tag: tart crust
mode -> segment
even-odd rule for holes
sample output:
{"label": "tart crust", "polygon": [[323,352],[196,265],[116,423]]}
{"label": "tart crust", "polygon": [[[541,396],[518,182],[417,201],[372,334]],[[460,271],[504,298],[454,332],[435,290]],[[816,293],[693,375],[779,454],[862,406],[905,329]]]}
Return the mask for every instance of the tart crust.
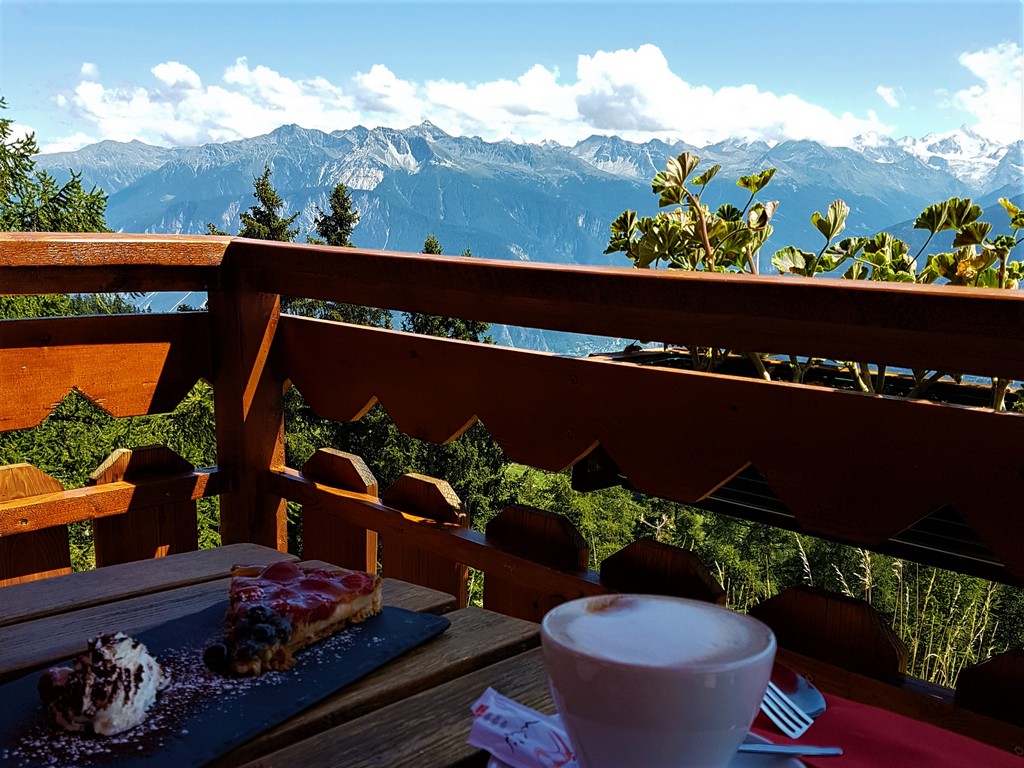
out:
{"label": "tart crust", "polygon": [[229,592],[230,606],[225,618],[225,640],[228,670],[237,675],[258,675],[267,670],[287,670],[295,663],[295,654],[314,643],[326,638],[350,625],[364,621],[382,610],[381,579],[377,575],[335,567],[315,567],[286,562],[279,562],[264,566],[234,566]]}

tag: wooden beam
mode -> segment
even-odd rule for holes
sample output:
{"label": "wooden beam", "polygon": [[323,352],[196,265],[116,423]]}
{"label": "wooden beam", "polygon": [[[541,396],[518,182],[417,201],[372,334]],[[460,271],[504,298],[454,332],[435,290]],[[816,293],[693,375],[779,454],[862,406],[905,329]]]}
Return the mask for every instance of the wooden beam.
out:
{"label": "wooden beam", "polygon": [[218,495],[226,490],[223,476],[214,467],[171,478],[148,481],[142,483],[114,482],[103,485],[42,494],[28,498],[0,502],[0,538],[70,523],[122,514],[130,510],[157,506],[174,501],[182,501]]}
{"label": "wooden beam", "polygon": [[[170,501],[154,507],[134,509],[119,515],[93,519],[93,527],[96,563],[99,567],[198,550],[198,525],[196,499],[190,499]],[[138,483],[145,480],[193,473],[193,466],[164,445],[152,445],[133,449],[117,449],[90,475],[87,486],[99,486],[116,482]]]}
{"label": "wooden beam", "polygon": [[286,551],[288,543],[285,500],[272,494],[262,493],[258,487],[258,478],[269,469],[284,466],[283,380],[273,365],[272,350],[280,312],[280,295],[256,291],[235,266],[224,266],[220,288],[209,293],[208,304],[213,333],[214,393],[218,462],[237,482],[232,491],[222,496],[220,502],[221,537],[224,543],[256,543]]}
{"label": "wooden beam", "polygon": [[[304,508],[302,516],[303,556],[308,559],[319,559],[347,568],[374,573],[378,572],[378,535],[364,526],[353,525],[315,507]],[[370,469],[359,456],[329,448],[321,448],[302,466],[301,475],[314,482],[372,497],[378,496],[378,484]]]}
{"label": "wooden beam", "polygon": [[0,432],[38,425],[73,388],[116,417],[172,411],[199,379],[211,377],[208,316],[204,313],[180,313],[171,315],[116,315],[112,316],[11,320],[0,323],[0,390],[6,394],[0,401]]}
{"label": "wooden beam", "polygon": [[382,504],[378,499],[313,483],[292,469],[284,468],[264,474],[261,485],[267,492],[334,515],[353,524],[368,527],[393,540],[401,538],[418,548],[441,555],[487,572],[500,572],[522,584],[541,590],[564,594],[567,599],[594,594],[603,594],[610,591],[600,584],[596,572],[583,570],[574,573],[559,571],[520,556],[505,552],[488,544],[482,533],[454,524],[440,524],[435,521],[410,515]]}
{"label": "wooden beam", "polygon": [[[0,587],[18,583],[34,581],[71,573],[71,568],[68,530],[65,524],[0,539]],[[30,464],[22,463],[0,467],[0,503],[20,499],[31,500],[39,496],[63,491],[63,484]]]}

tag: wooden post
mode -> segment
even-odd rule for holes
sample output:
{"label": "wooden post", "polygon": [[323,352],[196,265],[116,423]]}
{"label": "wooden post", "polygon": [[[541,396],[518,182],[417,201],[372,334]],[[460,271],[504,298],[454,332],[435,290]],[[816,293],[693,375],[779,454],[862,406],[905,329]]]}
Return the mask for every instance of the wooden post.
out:
{"label": "wooden post", "polygon": [[[306,505],[303,509],[302,521],[303,527],[303,558],[326,561],[343,567],[373,573],[377,572],[378,536],[376,532],[351,524],[321,509]],[[330,448],[320,448],[303,466],[301,472],[304,477],[316,483],[377,498],[378,494],[378,482],[360,456]]]}
{"label": "wooden post", "polygon": [[724,589],[710,573],[700,558],[693,552],[649,539],[643,539],[630,544],[604,560],[600,570],[602,583],[617,592],[633,592],[668,595],[695,599],[724,605],[726,597]]}
{"label": "wooden post", "polygon": [[[522,505],[514,505],[506,508],[487,524],[486,541],[502,550],[563,571],[586,571],[589,563],[589,547],[575,526],[565,516]],[[485,575],[483,606],[487,609],[530,621],[539,622],[547,611],[570,598],[546,588],[534,589],[517,585],[514,580],[503,578],[500,570]]]}
{"label": "wooden post", "polygon": [[[22,582],[32,581],[71,573],[70,552],[67,525],[59,525],[47,529],[0,538],[0,587]],[[22,463],[0,467],[0,502],[63,491],[64,487],[60,482],[29,464]]]}
{"label": "wooden post", "polygon": [[209,310],[213,333],[214,397],[219,468],[227,474],[232,490],[220,496],[221,534],[223,544],[249,542],[287,551],[286,505],[284,498],[265,495],[262,488],[262,478],[267,469],[284,466],[283,381],[273,368],[271,352],[280,313],[280,295],[259,292],[245,281],[235,260],[244,257],[244,243],[233,242],[225,256],[221,284],[209,291]]}
{"label": "wooden post", "polygon": [[1019,648],[1002,653],[976,665],[962,669],[957,679],[955,703],[959,706],[990,717],[1017,724],[1024,724],[1024,697],[1021,693],[1024,682],[1024,650]]}
{"label": "wooden post", "polygon": [[[121,515],[94,519],[93,524],[96,563],[99,567],[126,562],[164,556],[198,549],[197,511],[196,501],[190,500],[129,511]],[[131,449],[117,449],[90,475],[87,485],[98,485],[122,481],[134,483],[149,478],[192,472],[194,466],[161,444]]]}
{"label": "wooden post", "polygon": [[775,632],[779,646],[795,652],[865,676],[884,681],[897,682],[906,670],[908,658],[907,648],[873,607],[865,601],[805,586],[797,586],[789,589],[751,608],[749,613],[763,621]]}
{"label": "wooden post", "polygon": [[[399,536],[383,535],[382,558],[384,575],[446,592],[455,597],[459,608],[468,605],[468,567],[449,558],[411,546]],[[419,474],[410,473],[400,476],[382,496],[384,503],[407,514],[429,519],[441,525],[469,526],[469,518],[463,511],[461,501],[447,482]]]}

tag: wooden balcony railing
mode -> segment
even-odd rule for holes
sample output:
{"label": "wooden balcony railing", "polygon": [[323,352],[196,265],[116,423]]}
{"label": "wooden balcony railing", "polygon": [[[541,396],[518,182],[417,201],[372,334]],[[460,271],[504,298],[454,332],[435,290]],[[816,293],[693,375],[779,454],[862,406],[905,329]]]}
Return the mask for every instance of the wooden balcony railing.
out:
{"label": "wooden balcony railing", "polygon": [[[563,599],[607,590],[643,590],[722,600],[723,589],[694,554],[646,540],[631,545],[590,570],[586,545],[563,516],[525,507],[509,507],[482,531],[472,529],[457,497],[443,480],[407,474],[382,492],[361,458],[324,447],[302,468],[284,466],[283,392],[293,382],[319,416],[350,422],[379,402],[404,434],[445,443],[480,419],[511,461],[554,472],[574,467],[578,487],[620,481],[645,494],[713,508],[875,550],[900,553],[1011,584],[1024,584],[1024,539],[1019,534],[1024,491],[1024,414],[649,365],[616,358],[573,358],[281,315],[281,294],[535,328],[937,370],[1024,380],[1024,292],[516,263],[207,237],[0,234],[0,294],[174,290],[207,291],[208,312],[1,321],[0,337],[0,432],[35,426],[74,388],[115,416],[169,412],[200,378],[213,384],[218,466],[194,469],[161,447],[120,453],[95,471],[90,486],[69,490],[26,464],[0,469],[0,581],[38,578],[68,569],[66,525],[91,519],[100,565],[195,547],[195,499],[219,494],[222,540],[287,548],[286,501],[302,504],[305,556],[372,570],[380,564],[386,574],[448,591],[465,603],[467,566],[485,572],[484,607],[535,620]],[[865,603],[809,590],[795,590],[755,607],[789,650],[846,673],[833,687],[1008,747],[1024,744],[1022,724],[995,721],[984,703],[992,686],[1021,675],[1019,656],[964,672],[965,694],[928,687],[905,676],[906,650]],[[735,484],[755,479],[760,501]]]}

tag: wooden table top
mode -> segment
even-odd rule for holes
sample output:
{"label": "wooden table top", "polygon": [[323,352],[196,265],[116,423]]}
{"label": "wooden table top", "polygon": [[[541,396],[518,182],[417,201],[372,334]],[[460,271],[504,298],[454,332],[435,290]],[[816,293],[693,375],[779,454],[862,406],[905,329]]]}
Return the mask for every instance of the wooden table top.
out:
{"label": "wooden table top", "polygon": [[[435,766],[486,764],[486,755],[466,745],[471,719],[469,705],[490,685],[540,709],[552,709],[539,655],[539,625],[476,608],[456,609],[451,595],[392,579],[384,579],[383,592],[385,605],[421,612],[444,613],[451,623],[443,633],[208,765],[217,768],[236,766],[402,765]],[[262,563],[295,557],[256,545],[240,544],[127,564],[7,587],[0,591],[0,684],[82,652],[89,638],[106,631],[136,633],[207,608],[226,598],[231,565],[238,563]]]}

